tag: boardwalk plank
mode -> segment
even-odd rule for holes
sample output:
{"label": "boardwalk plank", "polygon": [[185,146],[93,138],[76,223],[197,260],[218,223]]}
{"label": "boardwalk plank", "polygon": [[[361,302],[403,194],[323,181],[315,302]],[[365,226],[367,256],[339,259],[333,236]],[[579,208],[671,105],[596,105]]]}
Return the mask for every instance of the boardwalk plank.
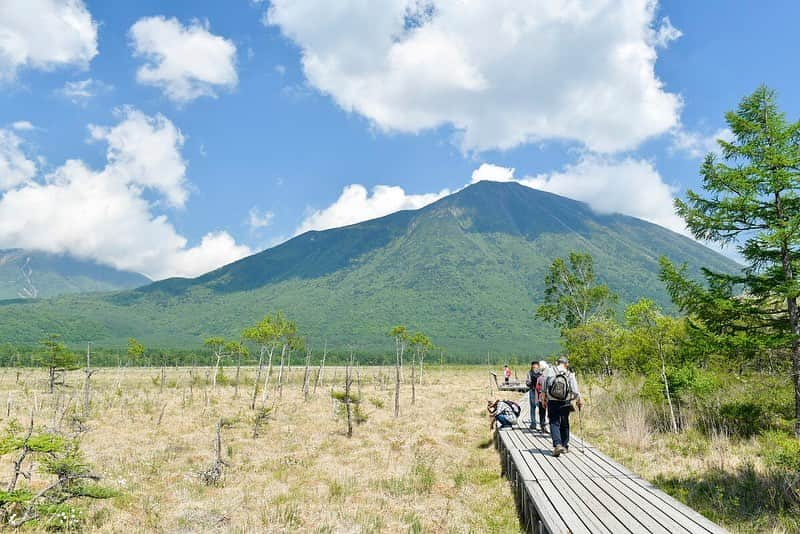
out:
{"label": "boardwalk plank", "polygon": [[497,443],[503,453],[504,469],[518,491],[528,492],[520,498],[524,511],[532,506],[548,531],[556,533],[614,533],[619,532],[671,534],[724,533],[725,530],[642,479],[589,444],[572,437],[570,452],[557,458],[552,456],[552,442],[550,436],[526,428],[502,429]]}

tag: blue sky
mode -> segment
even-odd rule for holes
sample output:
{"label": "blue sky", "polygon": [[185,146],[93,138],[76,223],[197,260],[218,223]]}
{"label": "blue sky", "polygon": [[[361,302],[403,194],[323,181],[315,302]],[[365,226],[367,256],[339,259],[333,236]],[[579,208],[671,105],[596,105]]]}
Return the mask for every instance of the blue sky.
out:
{"label": "blue sky", "polygon": [[23,247],[70,253],[156,277],[197,274],[286,239],[303,230],[347,224],[403,208],[417,207],[480,178],[515,180],[589,202],[597,211],[620,211],[683,231],[670,209],[670,197],[698,184],[697,168],[716,135],[725,135],[723,114],[763,82],[775,88],[791,119],[800,116],[797,69],[793,68],[794,28],[800,9],[795,2],[695,2],[624,0],[606,6],[588,1],[573,13],[558,2],[475,1],[468,10],[456,11],[453,0],[363,2],[275,1],[112,2],[101,0],[6,0],[0,7],[0,33],[13,36],[0,44],[0,247]]}

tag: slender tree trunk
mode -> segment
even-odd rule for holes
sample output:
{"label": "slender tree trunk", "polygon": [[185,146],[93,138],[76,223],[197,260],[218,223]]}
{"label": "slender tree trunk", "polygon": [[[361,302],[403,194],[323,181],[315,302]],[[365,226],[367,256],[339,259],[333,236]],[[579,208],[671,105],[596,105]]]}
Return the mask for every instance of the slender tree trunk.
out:
{"label": "slender tree trunk", "polygon": [[400,408],[399,401],[400,389],[401,373],[400,369],[401,365],[401,349],[400,347],[401,343],[398,337],[396,340],[396,363],[395,367],[396,373],[394,408],[394,414],[395,418],[399,417]]}
{"label": "slender tree trunk", "polygon": [[275,346],[273,345],[270,349],[268,361],[268,370],[267,375],[265,379],[264,392],[264,404],[268,395],[268,388],[272,373],[273,373],[273,357]]}
{"label": "slender tree trunk", "polygon": [[217,377],[222,356],[222,352],[221,350],[216,353],[216,359],[212,381],[212,390],[215,391],[216,387]]}
{"label": "slender tree trunk", "polygon": [[90,351],[91,343],[87,343],[86,365],[85,374],[84,401],[84,405],[83,416],[84,418],[88,417],[90,405],[90,380],[92,373],[90,365]]}
{"label": "slender tree trunk", "polygon": [[284,345],[282,351],[281,355],[280,366],[278,376],[278,382],[277,386],[279,399],[282,398],[282,383],[284,364],[284,360],[286,345]]}
{"label": "slender tree trunk", "polygon": [[309,370],[311,355],[311,351],[307,348],[306,353],[305,369],[304,371],[303,392],[304,398],[307,402],[309,395]]}
{"label": "slender tree trunk", "polygon": [[319,369],[314,386],[314,395],[316,394],[317,386],[321,384],[322,377],[324,369],[325,362],[327,350],[327,343],[325,343],[324,350],[322,358]]}
{"label": "slender tree trunk", "polygon": [[416,351],[412,353],[411,372],[411,383],[412,391],[411,406],[415,405],[415,394],[416,386],[415,388],[416,376],[416,371],[415,373],[416,365],[416,357],[417,353]]}
{"label": "slender tree trunk", "polygon": [[160,385],[160,393],[163,394],[164,387],[165,381],[165,358],[166,357],[162,356],[161,376]]}
{"label": "slender tree trunk", "polygon": [[55,367],[50,367],[49,370],[49,394],[53,394],[54,390],[55,372]]}
{"label": "slender tree trunk", "polygon": [[239,381],[240,377],[241,361],[242,354],[241,351],[238,351],[237,356],[237,367],[235,377],[234,398],[238,398]]}
{"label": "slender tree trunk", "polygon": [[672,429],[674,433],[678,433],[678,427],[670,391],[666,370],[665,356],[664,355],[663,346],[659,340],[658,347],[661,363],[661,372],[665,387],[665,391],[668,404]]}
{"label": "slender tree trunk", "polygon": [[250,408],[254,411],[259,386],[263,367],[263,358],[267,347],[263,345],[260,347],[258,368],[256,378],[254,382],[254,389]]}
{"label": "slender tree trunk", "polygon": [[794,338],[791,349],[792,355],[792,368],[795,403],[795,418],[794,431],[795,437],[800,438],[800,318],[796,299],[787,299],[787,307],[789,315],[790,324]]}
{"label": "slender tree trunk", "polygon": [[351,367],[352,359],[347,363],[345,382],[345,403],[347,419],[347,437],[351,438],[353,433],[351,401],[350,394],[352,381],[351,376]]}

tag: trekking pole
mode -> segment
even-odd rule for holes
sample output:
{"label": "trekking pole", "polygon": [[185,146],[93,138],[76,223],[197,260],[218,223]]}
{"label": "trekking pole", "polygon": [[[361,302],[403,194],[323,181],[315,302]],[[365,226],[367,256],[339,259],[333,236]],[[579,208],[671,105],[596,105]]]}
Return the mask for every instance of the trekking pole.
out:
{"label": "trekking pole", "polygon": [[581,436],[581,453],[585,455],[585,442],[582,421],[582,410],[580,406],[579,405],[578,410],[579,424]]}

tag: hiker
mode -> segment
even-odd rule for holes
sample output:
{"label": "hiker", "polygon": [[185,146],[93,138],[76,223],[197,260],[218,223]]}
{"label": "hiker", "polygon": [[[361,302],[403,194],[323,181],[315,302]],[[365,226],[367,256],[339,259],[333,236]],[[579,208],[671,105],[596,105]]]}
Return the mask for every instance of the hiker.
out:
{"label": "hiker", "polygon": [[545,384],[544,398],[549,417],[551,435],[554,445],[553,456],[557,458],[560,454],[569,452],[569,413],[574,410],[571,403],[576,400],[577,408],[581,409],[583,405],[575,375],[569,369],[569,359],[565,356],[559,356],[556,367],[549,372]]}
{"label": "hiker", "polygon": [[497,400],[493,402],[488,400],[487,409],[490,419],[490,428],[495,428],[495,423],[499,424],[500,428],[510,428],[517,422],[517,418],[521,412],[521,408],[516,402],[507,400]]}
{"label": "hiker", "polygon": [[504,372],[503,370],[505,384],[508,384],[510,380],[511,376],[511,371],[507,364],[505,365],[504,366]]}
{"label": "hiker", "polygon": [[[544,410],[541,405],[541,387],[538,385],[539,379],[543,374],[540,362],[536,361],[531,361],[531,368],[528,373],[526,385],[529,389],[530,417],[530,429],[534,430],[543,429],[545,425],[545,415]],[[540,410],[538,419],[540,424],[537,429],[536,409]]]}
{"label": "hiker", "polygon": [[543,360],[539,362],[542,373],[537,382],[536,386],[538,394],[540,422],[541,426],[540,430],[545,433],[549,433],[549,425],[545,423],[548,413],[546,402],[546,389],[547,372],[549,367],[546,361]]}

